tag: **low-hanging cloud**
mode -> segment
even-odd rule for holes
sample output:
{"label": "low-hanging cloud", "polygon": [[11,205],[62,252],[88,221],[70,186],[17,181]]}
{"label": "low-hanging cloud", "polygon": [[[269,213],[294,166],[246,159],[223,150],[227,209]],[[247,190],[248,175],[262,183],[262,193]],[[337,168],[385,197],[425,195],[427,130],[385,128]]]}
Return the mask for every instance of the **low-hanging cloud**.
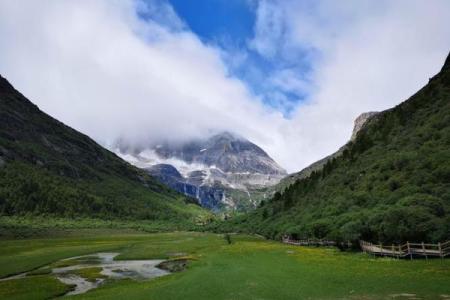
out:
{"label": "low-hanging cloud", "polygon": [[182,28],[182,23],[171,14],[163,20],[159,15],[159,21],[139,19],[136,9],[154,10],[142,2],[128,1],[101,1],[60,1],[28,2],[25,7],[16,1],[2,2],[0,12],[0,34],[2,38],[0,61],[1,71],[22,91],[48,113],[89,135],[104,144],[109,144],[119,137],[132,141],[140,141],[164,139],[177,140],[203,136],[215,131],[226,130],[240,131],[257,136],[259,132],[269,129],[271,121],[284,122],[280,114],[264,108],[256,98],[249,93],[244,83],[229,76],[219,49],[204,44],[192,33]]}
{"label": "low-hanging cloud", "polygon": [[[351,133],[352,121],[361,112],[388,108],[407,98],[438,70],[450,46],[450,7],[447,1],[399,1],[382,3],[376,8],[350,1],[338,7],[333,1],[322,1],[316,5],[305,5],[298,1],[281,1],[274,6],[272,1],[260,1],[257,5],[257,20],[254,39],[249,42],[250,51],[259,51],[270,59],[290,60],[298,53],[310,48],[312,69],[307,82],[292,69],[280,69],[269,76],[272,83],[287,91],[308,90],[308,97],[288,118],[263,103],[260,96],[252,94],[246,83],[230,74],[223,49],[202,42],[175,13],[168,3],[161,1],[56,1],[11,1],[0,1],[0,70],[17,88],[48,113],[108,146],[120,137],[135,142],[176,141],[203,136],[222,130],[234,131],[259,144],[284,167],[293,172],[335,150],[347,140]],[[270,13],[262,11],[268,7],[278,11]]]}

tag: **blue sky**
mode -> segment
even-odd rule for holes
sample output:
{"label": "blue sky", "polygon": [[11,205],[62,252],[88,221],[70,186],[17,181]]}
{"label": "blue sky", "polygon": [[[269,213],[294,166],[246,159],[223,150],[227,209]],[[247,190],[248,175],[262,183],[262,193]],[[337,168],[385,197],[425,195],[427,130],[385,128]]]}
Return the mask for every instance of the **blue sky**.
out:
{"label": "blue sky", "polygon": [[264,104],[283,113],[284,117],[289,118],[293,110],[306,96],[306,91],[283,91],[266,80],[270,75],[286,68],[293,70],[300,76],[306,77],[310,67],[307,61],[297,57],[296,60],[286,60],[283,56],[265,57],[250,45],[255,36],[255,25],[257,18],[257,12],[258,2],[250,0],[197,0],[193,1],[179,0],[168,0],[178,16],[185,22],[189,29],[197,35],[203,42],[222,48],[231,56],[237,56],[239,63],[229,63],[228,67],[231,74],[246,82],[251,91],[260,98]]}
{"label": "blue sky", "polygon": [[245,47],[246,41],[253,36],[253,28],[256,18],[254,5],[250,1],[242,0],[197,0],[193,1],[179,0],[170,0],[170,3],[180,18],[181,18],[188,24],[190,29],[207,42],[216,42],[221,43],[225,40],[230,39],[238,46]]}

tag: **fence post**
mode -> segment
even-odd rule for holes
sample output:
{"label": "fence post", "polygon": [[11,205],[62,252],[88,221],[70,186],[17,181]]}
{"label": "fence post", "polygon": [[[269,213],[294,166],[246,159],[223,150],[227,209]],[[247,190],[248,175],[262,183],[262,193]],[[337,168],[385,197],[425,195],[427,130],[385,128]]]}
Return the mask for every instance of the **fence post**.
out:
{"label": "fence post", "polygon": [[424,242],[422,242],[422,249],[424,256],[425,254],[426,259],[428,259],[427,256],[424,244]]}
{"label": "fence post", "polygon": [[412,260],[412,253],[411,253],[409,241],[407,241],[407,250],[411,260]]}
{"label": "fence post", "polygon": [[383,256],[383,246],[381,242],[380,243],[381,256]]}
{"label": "fence post", "polygon": [[443,257],[443,256],[441,244],[442,243],[438,242],[438,247],[439,253],[441,260]]}
{"label": "fence post", "polygon": [[377,247],[375,246],[379,246],[378,245],[371,243],[370,242],[371,249],[370,247],[373,257],[376,258],[376,252],[374,248],[374,246]]}

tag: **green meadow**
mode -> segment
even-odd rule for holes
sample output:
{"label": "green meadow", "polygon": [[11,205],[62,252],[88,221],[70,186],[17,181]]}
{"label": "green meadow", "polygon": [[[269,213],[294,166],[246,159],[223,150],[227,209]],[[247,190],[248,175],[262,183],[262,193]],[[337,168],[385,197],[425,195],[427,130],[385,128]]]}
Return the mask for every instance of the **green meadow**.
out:
{"label": "green meadow", "polygon": [[[253,236],[231,235],[231,244],[223,235],[207,233],[179,232],[151,234],[128,230],[81,230],[65,234],[54,234],[54,238],[32,238],[4,240],[0,241],[0,277],[31,271],[64,258],[104,251],[114,251],[122,253],[116,259],[168,259],[177,255],[190,259],[188,266],[184,271],[145,281],[123,280],[108,280],[101,286],[84,294],[64,298],[89,299],[363,299],[450,299],[450,260],[433,259],[428,260],[399,260],[373,257],[358,252],[342,252],[333,248],[315,248],[291,246]],[[37,275],[30,275],[23,278],[0,282],[0,299],[42,299],[57,298],[71,289],[45,272],[33,272]]]}

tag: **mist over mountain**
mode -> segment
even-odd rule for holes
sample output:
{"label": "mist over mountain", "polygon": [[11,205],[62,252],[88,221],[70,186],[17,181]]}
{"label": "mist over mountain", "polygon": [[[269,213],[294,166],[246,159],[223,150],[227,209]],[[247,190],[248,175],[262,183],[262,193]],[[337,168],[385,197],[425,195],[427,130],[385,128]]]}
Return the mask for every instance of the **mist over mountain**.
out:
{"label": "mist over mountain", "polygon": [[277,184],[287,173],[262,149],[244,138],[228,132],[222,132],[208,138],[200,139],[195,139],[185,143],[175,144],[163,143],[143,148],[142,146],[134,147],[119,141],[116,148],[116,153],[136,166],[147,170],[150,174],[169,186],[182,193],[197,199],[202,205],[214,210],[230,209],[245,210],[256,206],[264,192],[264,188]]}

